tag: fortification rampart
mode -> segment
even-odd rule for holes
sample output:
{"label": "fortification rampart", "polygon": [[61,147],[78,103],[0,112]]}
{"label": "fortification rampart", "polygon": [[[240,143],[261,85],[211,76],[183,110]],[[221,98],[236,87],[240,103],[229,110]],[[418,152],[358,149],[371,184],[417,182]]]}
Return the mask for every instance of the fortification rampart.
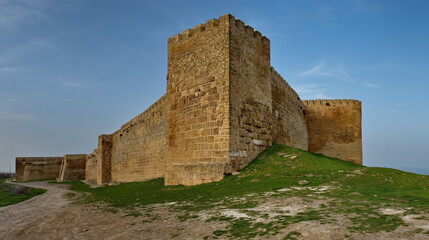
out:
{"label": "fortification rampart", "polygon": [[59,172],[58,181],[64,181],[81,180],[85,180],[85,175],[86,161],[87,155],[85,154],[70,154],[62,156],[62,160],[61,167]]}
{"label": "fortification rampart", "polygon": [[[119,130],[112,134],[112,138],[110,144],[107,139],[104,139],[105,155],[98,160],[104,162],[105,166],[99,165],[104,173],[105,179],[97,182],[104,183],[109,181],[118,182],[124,182],[139,181],[163,177],[165,172],[165,158],[166,146],[165,123],[165,119],[167,111],[167,99],[165,94],[145,111],[122,126]],[[107,175],[111,171],[111,180]],[[107,149],[111,149],[110,157]],[[99,149],[99,153],[104,151]],[[111,161],[105,159],[111,158]]]}
{"label": "fortification rampart", "polygon": [[20,181],[24,181],[42,179],[46,179],[57,178],[58,176],[61,165],[62,157],[16,157],[16,180]]}
{"label": "fortification rampart", "polygon": [[85,175],[85,181],[86,181],[92,184],[96,184],[97,182],[97,178],[99,169],[98,164],[98,148],[96,149],[94,149],[93,153],[88,154],[86,158]]}
{"label": "fortification rampart", "polygon": [[280,75],[270,65],[270,40],[241,21],[228,14],[217,19],[213,19],[187,30],[168,39],[168,69],[166,94],[145,111],[129,121],[113,134],[99,136],[97,149],[86,157],[85,164],[85,180],[102,185],[114,182],[124,182],[139,181],[164,177],[166,185],[193,185],[221,180],[225,175],[240,170],[274,142],[339,158],[357,163],[362,163],[361,128],[361,102],[354,100],[319,100],[301,101],[298,95]]}
{"label": "fortification rampart", "polygon": [[273,121],[272,132],[273,142],[286,145],[305,150],[308,150],[308,140],[307,125],[305,115],[306,113],[304,104],[298,95],[283,78],[283,77],[274,70],[274,68],[271,68],[271,92],[273,107],[272,113]]}
{"label": "fortification rampart", "polygon": [[324,155],[350,161],[358,164],[362,164],[362,145],[361,122],[361,102],[357,100],[344,100],[314,100],[304,101],[306,108],[306,115],[309,140],[309,145],[308,150],[312,152],[320,153]]}

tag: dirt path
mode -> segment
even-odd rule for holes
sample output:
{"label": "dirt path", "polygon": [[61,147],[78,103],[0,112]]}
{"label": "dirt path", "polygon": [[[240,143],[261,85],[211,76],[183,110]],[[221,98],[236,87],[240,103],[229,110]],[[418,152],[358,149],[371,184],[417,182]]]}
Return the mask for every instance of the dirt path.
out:
{"label": "dirt path", "polygon": [[85,206],[71,205],[69,199],[64,195],[69,192],[66,185],[58,184],[50,184],[46,182],[30,182],[28,183],[18,183],[24,186],[47,189],[47,192],[23,202],[13,205],[0,208],[0,239],[4,240],[9,239],[131,239],[142,238],[141,233],[136,232],[125,231],[131,226],[133,219],[127,218],[121,218],[119,214],[114,214],[98,210]]}

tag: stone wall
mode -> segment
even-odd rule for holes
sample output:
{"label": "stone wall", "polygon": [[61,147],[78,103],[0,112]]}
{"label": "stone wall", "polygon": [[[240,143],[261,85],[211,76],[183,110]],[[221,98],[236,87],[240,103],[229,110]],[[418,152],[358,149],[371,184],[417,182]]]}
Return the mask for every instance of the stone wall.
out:
{"label": "stone wall", "polygon": [[85,154],[69,154],[63,156],[60,170],[58,178],[58,181],[64,181],[83,180],[85,179],[85,175],[86,161],[87,155]]}
{"label": "stone wall", "polygon": [[271,127],[272,129],[272,104],[270,74],[270,41],[260,33],[249,26],[229,15],[228,19],[230,23],[230,50],[229,54],[230,62],[230,103],[230,135],[229,150],[230,162],[226,172],[229,173],[242,169],[260,153],[272,144],[272,140]]}
{"label": "stone wall", "polygon": [[20,181],[24,181],[42,179],[50,179],[58,177],[61,165],[62,157],[16,157],[16,180]]}
{"label": "stone wall", "polygon": [[87,155],[86,159],[85,176],[85,181],[86,181],[92,184],[96,184],[97,182],[98,170],[99,172],[98,165],[98,149],[99,148],[95,149],[93,153]]}
{"label": "stone wall", "polygon": [[223,171],[216,174],[210,171],[217,167],[211,167],[210,164],[219,165],[225,165],[229,160],[228,152],[229,132],[228,106],[229,100],[229,18],[224,16],[219,19],[213,19],[172,37],[168,41],[168,60],[167,93],[169,104],[169,111],[167,119],[167,171],[165,181],[165,185],[174,185],[178,184],[191,185],[223,179]]}
{"label": "stone wall", "polygon": [[360,164],[362,164],[362,145],[361,122],[361,102],[357,100],[311,100],[303,102],[306,106],[306,114],[309,142],[308,150],[312,152],[319,153],[328,156]]}
{"label": "stone wall", "polygon": [[272,110],[273,123],[272,128],[272,141],[276,143],[282,144],[305,150],[308,150],[308,138],[306,118],[305,113],[305,106],[298,95],[281,76],[272,67],[270,78],[271,82]]}
{"label": "stone wall", "polygon": [[97,177],[96,181],[98,185],[106,184],[110,182],[111,180],[112,170],[111,165],[112,167],[112,159],[113,139],[113,135],[108,135],[104,134],[106,135],[100,135],[98,139],[97,160],[97,167],[96,165],[97,171]]}
{"label": "stone wall", "polygon": [[[105,158],[111,157],[111,180],[113,182],[123,182],[140,181],[157,178],[164,177],[165,169],[166,136],[165,133],[165,119],[167,111],[167,99],[165,94],[145,111],[125,124],[117,131],[112,136],[111,142],[109,147],[109,141],[106,137],[101,140],[99,138],[98,161],[99,173],[104,174],[105,178],[98,181],[99,184],[108,181],[109,165],[109,161]],[[111,148],[111,155],[109,157],[109,148]],[[103,146],[104,150],[99,148]]]}

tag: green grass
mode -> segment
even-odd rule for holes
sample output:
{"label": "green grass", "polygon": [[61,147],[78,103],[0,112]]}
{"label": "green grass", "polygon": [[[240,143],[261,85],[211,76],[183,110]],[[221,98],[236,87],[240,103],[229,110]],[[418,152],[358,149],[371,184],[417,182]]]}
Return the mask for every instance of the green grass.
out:
{"label": "green grass", "polygon": [[[304,221],[318,221],[323,224],[337,221],[329,216],[333,214],[348,214],[353,217],[349,219],[352,226],[348,229],[352,232],[370,233],[380,231],[392,231],[401,225],[406,225],[400,218],[381,214],[378,209],[382,207],[391,206],[407,207],[414,212],[427,212],[429,207],[429,176],[405,172],[393,169],[367,167],[277,144],[262,153],[238,175],[225,177],[222,181],[194,186],[164,186],[164,179],[158,179],[142,182],[124,183],[119,185],[96,188],[91,188],[86,184],[79,181],[69,182],[72,190],[90,193],[85,195],[81,202],[88,203],[103,201],[110,207],[119,207],[131,210],[137,207],[142,207],[152,204],[175,202],[173,206],[177,211],[185,211],[178,220],[187,220],[194,217],[193,211],[206,210],[221,208],[250,210],[259,205],[261,200],[265,198],[300,196],[307,201],[311,202],[313,198],[322,197],[330,200],[329,204],[323,204],[319,210],[311,210],[292,216],[285,215],[264,223],[254,223],[247,219],[230,219],[224,216],[220,216],[208,219],[215,221],[224,219],[230,223],[226,229],[219,229],[214,232],[214,237],[223,235],[241,238],[278,234],[280,230],[289,224]],[[315,194],[311,188],[329,185],[331,190]],[[294,160],[281,156],[277,153],[284,153],[298,156]],[[299,233],[290,233],[289,239],[295,238]],[[304,186],[298,183],[302,180],[309,181]],[[292,190],[281,192],[277,190],[286,188]],[[274,193],[265,197],[265,193]]]}
{"label": "green grass", "polygon": [[[222,181],[194,186],[163,186],[163,179],[158,179],[142,182],[124,183],[119,185],[96,188],[91,188],[85,183],[79,181],[65,182],[71,185],[71,190],[92,193],[87,197],[86,202],[103,201],[115,207],[125,207],[158,203],[175,202],[184,202],[191,203],[195,207],[203,207],[208,203],[213,203],[223,200],[229,207],[238,208],[247,208],[258,204],[246,201],[241,203],[232,202],[228,203],[228,199],[237,198],[250,194],[260,194],[288,187],[301,186],[297,183],[301,180],[310,181],[305,187],[311,187],[323,185],[330,185],[338,188],[326,194],[326,196],[342,199],[348,199],[363,200],[378,203],[390,202],[423,207],[429,206],[429,176],[415,174],[387,168],[376,168],[366,167],[281,145],[275,144],[272,147],[262,153],[237,176],[226,176]],[[299,156],[294,161],[277,155],[277,152],[292,154]],[[364,174],[353,174],[354,170],[359,170]],[[361,195],[350,195],[356,191]],[[309,173],[314,175],[309,177]]]}
{"label": "green grass", "polygon": [[293,231],[289,233],[282,239],[287,240],[295,240],[297,239],[296,236],[300,236],[301,234],[302,233],[295,231]]}
{"label": "green grass", "polygon": [[66,192],[66,196],[69,198],[73,198],[77,195],[76,194],[72,192],[68,192],[67,194]]}
{"label": "green grass", "polygon": [[0,184],[0,207],[6,206],[24,201],[40,194],[44,193],[46,190],[43,189],[29,188],[24,187],[20,186],[15,186],[11,184],[1,183]]}
{"label": "green grass", "polygon": [[32,180],[20,181],[15,181],[13,182],[22,183],[33,182],[48,181],[56,181],[56,179],[54,178],[51,178],[47,179],[36,179]]}

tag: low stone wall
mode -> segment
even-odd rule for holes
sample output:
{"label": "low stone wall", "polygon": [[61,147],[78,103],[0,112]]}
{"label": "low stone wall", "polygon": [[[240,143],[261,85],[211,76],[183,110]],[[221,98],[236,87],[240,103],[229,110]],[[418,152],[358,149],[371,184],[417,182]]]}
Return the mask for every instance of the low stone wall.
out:
{"label": "low stone wall", "polygon": [[84,180],[85,178],[86,156],[88,155],[84,154],[71,154],[69,155],[65,155],[62,159],[62,163],[58,179],[58,181],[65,181],[80,180]]}
{"label": "low stone wall", "polygon": [[61,165],[62,157],[16,157],[16,180],[21,181],[35,180],[42,179],[50,179],[58,177]]}

